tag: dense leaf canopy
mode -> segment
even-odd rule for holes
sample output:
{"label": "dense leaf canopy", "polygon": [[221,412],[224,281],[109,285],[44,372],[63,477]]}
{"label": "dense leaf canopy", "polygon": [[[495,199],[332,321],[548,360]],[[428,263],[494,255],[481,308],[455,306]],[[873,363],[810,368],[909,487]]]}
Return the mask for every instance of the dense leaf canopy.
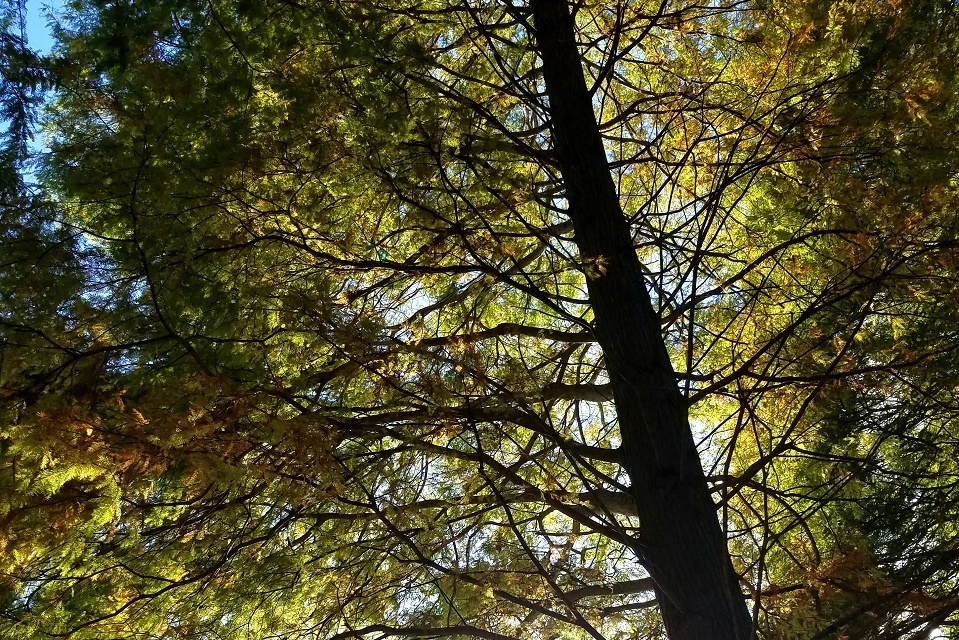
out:
{"label": "dense leaf canopy", "polygon": [[[71,0],[57,23],[58,46],[42,61],[30,54],[8,18],[0,58],[9,129],[0,188],[0,636],[92,638],[659,638],[665,633],[658,607],[664,591],[644,565],[643,524],[624,463],[617,408],[587,285],[607,275],[604,255],[583,257],[566,210],[570,176],[561,167],[534,20],[527,5],[507,0],[114,0]],[[728,2],[585,0],[573,4],[578,49],[608,163],[654,307],[756,635],[775,639],[959,637],[959,145],[959,14],[944,0]],[[51,83],[42,125],[50,150],[28,174],[24,139],[41,82]]]}

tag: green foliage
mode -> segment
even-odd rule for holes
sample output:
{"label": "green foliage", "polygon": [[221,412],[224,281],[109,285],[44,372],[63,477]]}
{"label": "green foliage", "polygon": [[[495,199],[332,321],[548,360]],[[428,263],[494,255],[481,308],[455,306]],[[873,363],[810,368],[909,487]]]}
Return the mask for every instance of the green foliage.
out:
{"label": "green foliage", "polygon": [[[53,150],[42,166],[42,196],[11,190],[0,229],[0,636],[85,638],[540,637],[662,637],[651,586],[635,556],[642,530],[619,459],[616,415],[585,285],[605,268],[579,259],[566,218],[538,61],[526,9],[506,2],[328,3],[161,0],[145,3],[74,0],[45,70],[55,89],[43,123]],[[950,3],[917,2],[579,3],[577,17],[582,58],[619,193],[683,389],[733,558],[763,638],[907,638],[957,626],[957,424],[957,189],[956,16]],[[33,69],[21,53],[0,58],[3,70]]]}

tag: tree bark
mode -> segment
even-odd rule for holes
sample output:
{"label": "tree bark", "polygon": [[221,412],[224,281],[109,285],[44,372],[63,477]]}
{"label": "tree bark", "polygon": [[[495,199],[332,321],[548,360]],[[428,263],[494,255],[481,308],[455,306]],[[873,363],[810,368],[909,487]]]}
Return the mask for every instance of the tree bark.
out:
{"label": "tree bark", "polygon": [[581,261],[595,266],[586,281],[595,319],[595,335],[603,350],[621,431],[623,463],[631,479],[631,492],[638,508],[641,532],[637,550],[654,583],[668,637],[672,640],[744,640],[753,636],[751,621],[706,482],[688,420],[687,406],[678,386],[665,343],[609,168],[575,39],[575,25],[566,0],[530,0],[537,44],[542,61],[554,142],[565,186],[565,194]]}

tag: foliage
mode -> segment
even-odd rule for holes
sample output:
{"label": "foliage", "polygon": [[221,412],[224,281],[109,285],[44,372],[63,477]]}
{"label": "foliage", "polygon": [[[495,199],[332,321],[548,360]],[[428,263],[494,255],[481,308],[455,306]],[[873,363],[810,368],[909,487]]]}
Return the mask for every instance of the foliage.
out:
{"label": "foliage", "polygon": [[[0,268],[0,484],[0,630],[11,637],[127,638],[662,637],[652,582],[636,557],[642,530],[623,467],[615,406],[586,285],[605,273],[603,260],[582,260],[564,212],[564,183],[554,151],[535,35],[526,7],[514,3],[378,0],[341,3],[243,0],[72,1],[45,71],[57,89],[44,119],[53,150],[42,166],[43,196],[5,199]],[[678,378],[729,547],[761,638],[903,638],[959,628],[957,332],[957,16],[948,2],[643,3],[576,3],[579,48],[612,172]],[[20,58],[6,54],[0,66],[14,71]]]}

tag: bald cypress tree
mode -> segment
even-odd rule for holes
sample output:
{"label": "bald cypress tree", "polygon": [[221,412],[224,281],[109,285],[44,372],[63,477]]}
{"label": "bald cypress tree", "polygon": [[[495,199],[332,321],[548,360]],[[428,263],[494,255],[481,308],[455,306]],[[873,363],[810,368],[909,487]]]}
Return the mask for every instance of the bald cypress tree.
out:
{"label": "bald cypress tree", "polygon": [[382,638],[386,637],[899,638],[952,629],[959,600],[955,568],[956,286],[954,9],[937,3],[739,4],[512,2],[170,2],[75,2],[67,8],[45,76],[55,87],[44,124],[52,151],[43,159],[41,196],[10,203],[2,269],[3,501],[0,506],[3,631],[15,637]]}

